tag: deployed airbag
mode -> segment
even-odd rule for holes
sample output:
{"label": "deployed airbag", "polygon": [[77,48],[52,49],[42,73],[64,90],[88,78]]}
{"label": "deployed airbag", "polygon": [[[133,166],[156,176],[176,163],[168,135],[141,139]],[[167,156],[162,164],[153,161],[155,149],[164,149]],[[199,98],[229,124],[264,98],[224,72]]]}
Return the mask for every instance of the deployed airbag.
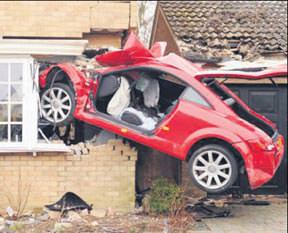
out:
{"label": "deployed airbag", "polygon": [[149,108],[152,107],[156,107],[158,104],[160,96],[160,88],[158,80],[150,78],[151,77],[141,77],[137,82],[135,86],[135,88],[143,93],[144,101],[144,105]]}
{"label": "deployed airbag", "polygon": [[124,109],[128,107],[130,103],[130,86],[128,81],[125,77],[121,77],[120,80],[120,86],[113,96],[108,104],[107,109],[107,113],[113,116],[118,116],[122,113]]}

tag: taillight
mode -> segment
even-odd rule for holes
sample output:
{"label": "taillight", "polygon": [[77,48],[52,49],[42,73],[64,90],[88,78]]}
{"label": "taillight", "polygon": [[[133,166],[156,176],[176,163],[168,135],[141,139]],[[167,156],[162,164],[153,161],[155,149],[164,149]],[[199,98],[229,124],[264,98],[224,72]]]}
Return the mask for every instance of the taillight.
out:
{"label": "taillight", "polygon": [[267,151],[271,151],[275,150],[275,146],[272,142],[270,143],[264,143],[258,140],[248,140],[249,145],[254,149],[257,148],[255,149]]}

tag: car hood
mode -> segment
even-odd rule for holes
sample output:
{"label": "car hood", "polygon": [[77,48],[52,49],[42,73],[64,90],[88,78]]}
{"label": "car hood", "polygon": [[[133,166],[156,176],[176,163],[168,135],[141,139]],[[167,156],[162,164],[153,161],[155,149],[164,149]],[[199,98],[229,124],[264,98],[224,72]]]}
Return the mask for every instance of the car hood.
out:
{"label": "car hood", "polygon": [[170,66],[188,72],[189,74],[198,72],[203,70],[200,65],[194,64],[183,58],[173,53],[171,53],[166,56],[164,56],[165,51],[167,43],[165,42],[158,42],[154,43],[152,47],[148,49],[140,42],[135,34],[131,33],[128,38],[123,49],[106,53],[98,56],[96,56],[96,60],[100,65],[105,66],[110,66],[133,65],[147,62],[148,63],[160,64],[164,66]]}
{"label": "car hood", "polygon": [[146,49],[144,45],[139,41],[134,33],[131,33],[128,38],[123,49],[106,53],[102,55],[96,56],[96,61],[101,64],[99,65],[108,66],[129,65],[143,62],[148,61],[158,56],[162,56],[165,50],[165,44],[161,44],[155,45],[154,49],[152,50]]}

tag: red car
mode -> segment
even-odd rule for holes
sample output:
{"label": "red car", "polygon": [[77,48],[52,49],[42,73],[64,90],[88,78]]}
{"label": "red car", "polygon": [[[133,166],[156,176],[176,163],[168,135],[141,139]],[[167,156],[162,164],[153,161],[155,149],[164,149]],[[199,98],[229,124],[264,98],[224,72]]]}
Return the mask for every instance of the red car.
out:
{"label": "red car", "polygon": [[284,153],[284,138],[278,132],[274,124],[263,116],[258,114],[251,109],[222,83],[215,78],[260,79],[287,76],[287,65],[270,68],[234,70],[224,71],[205,71],[198,66],[174,54],[163,56],[165,43],[158,42],[148,51],[137,39],[135,35],[131,34],[122,50],[105,53],[96,57],[97,62],[106,68],[91,72],[78,70],[73,64],[59,64],[51,66],[42,72],[40,76],[40,85],[42,89],[41,100],[41,105],[43,117],[52,124],[61,125],[69,123],[73,118],[112,132],[123,137],[152,148],[189,163],[190,173],[193,182],[201,189],[211,193],[225,192],[236,181],[240,168],[245,167],[251,188],[255,189],[267,182],[272,178],[280,164]]}

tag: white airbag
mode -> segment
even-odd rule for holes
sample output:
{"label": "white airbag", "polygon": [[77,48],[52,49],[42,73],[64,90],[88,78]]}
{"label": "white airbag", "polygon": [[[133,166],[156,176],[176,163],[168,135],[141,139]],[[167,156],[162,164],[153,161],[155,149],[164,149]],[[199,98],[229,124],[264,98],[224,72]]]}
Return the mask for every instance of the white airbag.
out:
{"label": "white airbag", "polygon": [[125,77],[122,77],[121,76],[120,81],[121,79],[120,86],[111,99],[107,107],[107,113],[113,116],[118,116],[122,113],[124,109],[128,107],[130,103],[130,86],[128,81]]}

